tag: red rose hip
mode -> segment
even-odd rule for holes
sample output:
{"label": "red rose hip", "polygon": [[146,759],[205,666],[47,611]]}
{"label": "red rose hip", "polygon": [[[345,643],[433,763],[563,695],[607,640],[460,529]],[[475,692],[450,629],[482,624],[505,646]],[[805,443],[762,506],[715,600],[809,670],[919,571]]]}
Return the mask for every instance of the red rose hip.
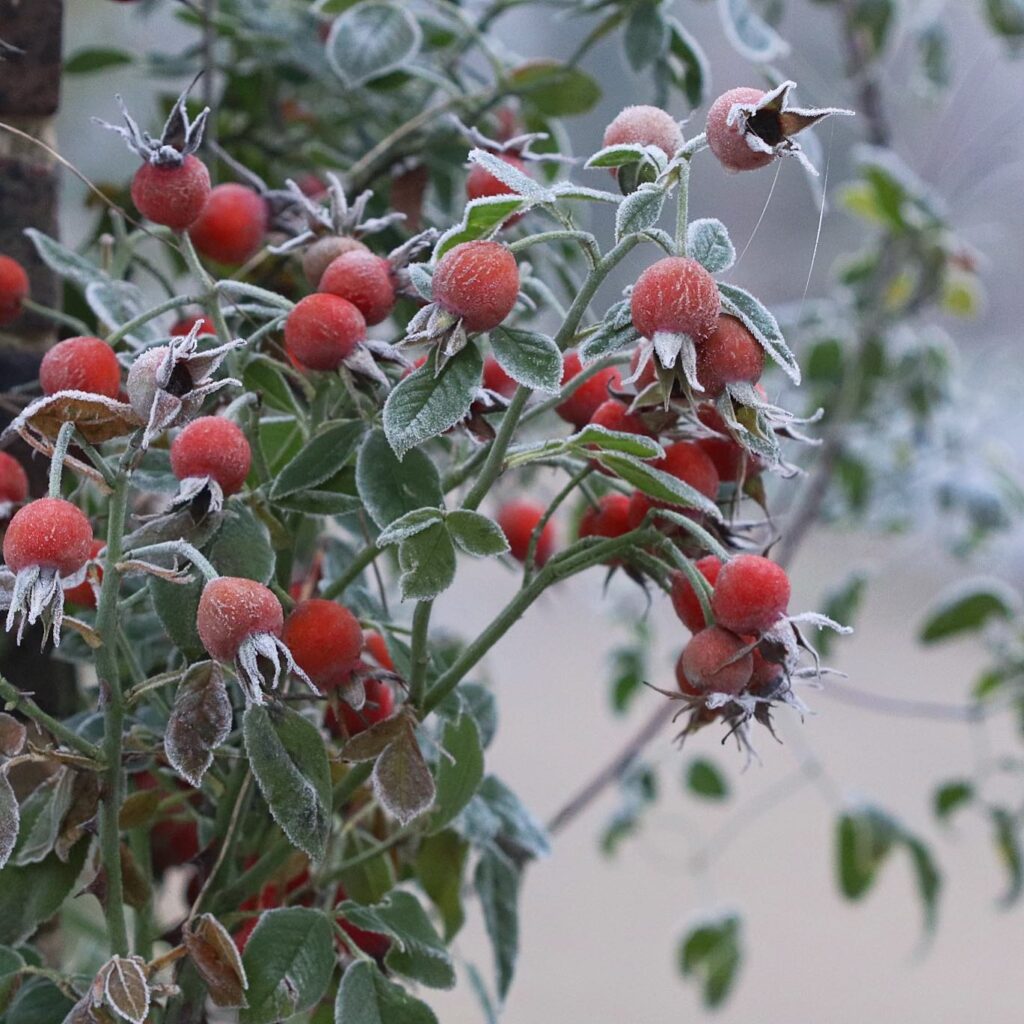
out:
{"label": "red rose hip", "polygon": [[29,280],[26,272],[19,262],[6,255],[0,255],[0,325],[10,323],[20,315],[23,302],[29,295]]}
{"label": "red rose hip", "polygon": [[27,475],[20,462],[8,453],[0,451],[0,504],[7,503],[21,504],[28,498],[29,484]]}
{"label": "red rose hip", "polygon": [[55,570],[60,576],[71,576],[78,572],[89,558],[93,537],[92,527],[84,513],[73,504],[62,499],[49,497],[36,500],[22,507],[12,518],[4,535],[3,546],[4,559],[9,569],[16,573],[33,566]]}
{"label": "red rose hip", "polygon": [[704,395],[709,398],[716,398],[724,392],[727,384],[742,383],[756,384],[764,369],[764,350],[751,333],[738,319],[728,315],[721,315],[713,333],[697,348],[697,379],[704,388]]}
{"label": "red rose hip", "polygon": [[257,253],[261,247],[267,230],[268,208],[265,199],[251,187],[235,183],[225,183],[212,189],[199,216],[188,230],[194,246],[202,255],[223,264],[241,264]]}
{"label": "red rose hip", "polygon": [[630,498],[622,493],[611,493],[601,497],[596,507],[589,505],[581,518],[578,532],[580,538],[595,536],[609,539],[621,536],[630,531],[629,512]]}
{"label": "red rose hip", "polygon": [[635,105],[624,108],[604,130],[603,147],[628,144],[659,147],[669,158],[683,145],[683,134],[677,121],[661,108],[648,105]]}
{"label": "red rose hip", "polygon": [[[466,194],[469,201],[488,197],[516,195],[514,191],[499,178],[487,170],[481,164],[473,163],[466,180]],[[499,153],[494,155],[521,173],[528,174],[525,162],[516,155],[509,153]],[[519,213],[511,217],[504,223],[509,227],[522,219],[523,214]]]}
{"label": "red rose hip", "polygon": [[216,481],[225,497],[241,491],[251,465],[251,448],[243,431],[233,422],[221,417],[209,416],[198,418],[187,425],[175,438],[170,449],[171,466],[175,476],[181,481],[189,478],[208,477]]}
{"label": "red rose hip", "polygon": [[121,382],[121,369],[112,348],[100,338],[84,336],[71,338],[60,342],[47,351],[42,360],[39,373],[40,384],[45,395],[51,395],[61,391],[72,390],[101,395],[110,398],[118,398]]}
{"label": "red rose hip", "polygon": [[[505,503],[498,512],[497,521],[507,539],[512,556],[521,562],[525,562],[528,554],[531,537],[546,510],[542,505],[528,500],[516,500]],[[535,561],[538,566],[543,566],[553,552],[555,538],[553,520],[548,520],[540,534],[535,552]]]}
{"label": "red rose hip", "polygon": [[687,335],[698,343],[715,331],[720,313],[720,298],[716,283],[706,269],[695,260],[684,257],[667,257],[658,261],[642,272],[634,287],[631,298],[632,322],[644,337],[653,338],[656,333],[662,332]]}
{"label": "red rose hip", "polygon": [[386,260],[368,251],[353,250],[338,257],[329,264],[321,276],[318,288],[320,292],[334,294],[351,302],[363,316],[367,325],[375,325],[386,319],[395,305],[395,286],[390,266]]}
{"label": "red rose hip", "polygon": [[693,636],[681,654],[677,667],[677,677],[681,690],[683,678],[695,689],[703,693],[717,692],[735,695],[741,692],[750,682],[753,669],[753,657],[749,651],[741,655],[744,648],[749,646],[745,640],[720,626],[713,626],[702,630]]}
{"label": "red rose hip", "polygon": [[362,629],[357,618],[344,606],[329,600],[314,598],[300,602],[288,617],[284,625],[282,638],[298,665],[321,691],[329,691],[347,683],[359,659],[364,643]]}
{"label": "red rose hip", "polygon": [[326,268],[336,259],[346,253],[353,251],[369,252],[368,247],[362,242],[350,236],[329,235],[316,240],[304,252],[302,258],[303,271],[312,286],[317,288]]}
{"label": "red rose hip", "polygon": [[366,322],[359,310],[350,302],[336,295],[318,293],[303,298],[290,312],[285,324],[285,346],[288,354],[302,366],[312,370],[335,371],[366,337]]}
{"label": "red rose hip", "polygon": [[463,320],[466,330],[470,332],[488,331],[502,323],[512,311],[519,291],[519,273],[515,258],[507,247],[494,241],[478,240],[457,245],[447,252],[438,263],[433,276],[433,293],[435,302],[442,308]]}
{"label": "red rose hip", "polygon": [[791,589],[787,574],[781,566],[761,556],[744,554],[736,556],[723,566],[716,582],[712,599],[712,608],[717,624],[743,634],[759,633],[770,628],[787,610]]}
{"label": "red rose hip", "polygon": [[[609,400],[609,387],[619,387],[621,383],[621,375],[617,367],[608,367],[593,374],[573,391],[555,410],[558,416],[580,429],[588,424],[601,406]],[[564,358],[562,378],[561,382],[563,387],[582,372],[582,365],[579,355],[571,351]]]}
{"label": "red rose hip", "polygon": [[209,654],[218,661],[232,662],[245,640],[254,635],[264,633],[279,637],[283,627],[283,613],[279,600],[268,588],[253,580],[235,577],[218,577],[208,582],[202,592],[197,613],[197,627],[201,641]]}
{"label": "red rose hip", "polygon": [[179,165],[145,163],[136,171],[131,184],[132,199],[140,213],[152,222],[180,231],[187,229],[200,217],[211,191],[209,171],[201,160],[190,154]]}

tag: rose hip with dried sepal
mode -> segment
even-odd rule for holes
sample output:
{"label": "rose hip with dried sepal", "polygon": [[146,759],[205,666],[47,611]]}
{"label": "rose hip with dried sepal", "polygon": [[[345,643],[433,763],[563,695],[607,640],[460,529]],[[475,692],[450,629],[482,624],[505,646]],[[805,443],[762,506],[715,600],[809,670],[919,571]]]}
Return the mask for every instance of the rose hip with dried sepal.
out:
{"label": "rose hip with dried sepal", "polygon": [[9,574],[10,600],[5,627],[10,632],[18,621],[17,642],[21,641],[25,625],[41,620],[44,625],[44,642],[52,627],[55,646],[59,645],[64,603],[64,590],[82,583],[93,542],[93,532],[89,520],[77,506],[60,498],[47,497],[28,503],[18,510],[10,520],[3,538],[3,556]]}
{"label": "rose hip with dried sepal", "polygon": [[238,577],[216,577],[206,583],[198,604],[196,623],[200,638],[207,652],[216,660],[233,664],[248,703],[263,704],[262,687],[265,678],[258,665],[261,657],[268,662],[271,672],[270,687],[276,690],[283,670],[294,674],[315,689],[280,638],[283,628],[284,616],[280,602],[271,590],[257,581]]}
{"label": "rose hip with dried sepal", "polygon": [[198,253],[220,263],[236,265],[245,262],[257,253],[262,245],[267,231],[269,213],[266,199],[251,187],[237,183],[225,183],[212,189],[199,216],[189,229],[189,235]]}
{"label": "rose hip with dried sepal", "polygon": [[753,657],[748,648],[749,644],[741,637],[717,625],[703,629],[694,635],[683,650],[677,666],[677,678],[680,682],[680,689],[684,678],[694,689],[702,693],[723,693],[733,695],[739,694],[749,685],[753,670]]}
{"label": "rose hip with dried sepal", "polygon": [[60,342],[48,350],[41,361],[39,374],[40,384],[44,394],[48,396],[63,391],[77,391],[117,398],[121,384],[121,369],[113,349],[100,338],[83,336],[70,338]]}
{"label": "rose hip with dried sepal", "polygon": [[96,119],[97,123],[118,133],[144,162],[132,178],[131,195],[137,209],[147,219],[176,231],[184,231],[198,219],[203,210],[211,191],[210,176],[205,164],[194,155],[200,146],[209,108],[204,109],[193,122],[189,120],[186,108],[187,89],[178,98],[172,109],[159,139],[155,139],[140,130],[120,97],[116,97],[126,125],[122,127]]}
{"label": "rose hip with dried sepal", "polygon": [[198,418],[187,425],[175,438],[171,445],[170,458],[172,471],[181,484],[173,505],[191,504],[203,491],[207,492],[208,507],[216,511],[222,507],[223,499],[240,491],[250,470],[252,457],[251,448],[245,434],[237,424],[223,417],[209,416]]}
{"label": "rose hip with dried sepal", "polygon": [[16,319],[21,313],[24,300],[28,297],[30,284],[27,273],[20,263],[11,257],[0,254],[0,325],[6,325]]}

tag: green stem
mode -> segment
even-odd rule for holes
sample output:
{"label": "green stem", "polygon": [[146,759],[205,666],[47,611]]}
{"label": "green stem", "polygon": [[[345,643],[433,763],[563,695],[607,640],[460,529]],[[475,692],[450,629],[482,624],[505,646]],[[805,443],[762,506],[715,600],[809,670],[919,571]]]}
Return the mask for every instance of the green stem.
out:
{"label": "green stem", "polygon": [[218,337],[222,343],[228,343],[231,338],[220,302],[217,284],[203,266],[187,232],[182,232],[179,236],[182,254],[190,271],[203,286],[205,293],[200,300],[204,312],[208,314],[213,321]]}
{"label": "green stem", "polygon": [[354,580],[358,578],[366,567],[370,565],[382,551],[374,544],[364,549],[356,555],[344,573],[335,580],[321,592],[320,597],[327,599],[332,599],[340,595]]}
{"label": "green stem", "polygon": [[635,544],[645,542],[649,535],[650,530],[640,529],[614,538],[568,550],[548,563],[531,582],[520,590],[505,607],[437,680],[427,693],[423,706],[424,715],[429,713],[452,692],[461,680],[521,617],[534,601],[550,586],[580,571],[602,562]]}
{"label": "green stem", "polygon": [[509,244],[509,249],[514,253],[522,252],[536,245],[551,242],[571,240],[579,243],[585,254],[591,257],[595,265],[599,262],[600,253],[595,236],[589,232],[570,229],[562,229],[539,233]]}
{"label": "green stem", "polygon": [[687,255],[686,248],[686,242],[688,223],[688,202],[690,167],[690,163],[688,159],[680,162],[679,169],[675,241],[677,253],[683,256]]}
{"label": "green stem", "polygon": [[521,385],[517,389],[505,413],[497,434],[490,446],[486,460],[478,478],[463,502],[463,508],[476,510],[501,472],[504,459],[525,406],[532,393],[531,389]]}
{"label": "green stem", "polygon": [[594,469],[593,465],[589,462],[572,476],[565,486],[551,501],[532,532],[529,543],[525,563],[524,583],[528,582],[534,571],[536,552],[540,537],[544,529],[558,508]]}
{"label": "green stem", "polygon": [[65,460],[70,442],[75,430],[75,424],[71,420],[62,424],[53,448],[49,472],[48,487],[48,497],[57,499],[61,494],[61,483],[64,460]]}
{"label": "green stem", "polygon": [[120,560],[128,497],[128,462],[135,449],[129,447],[122,458],[109,504],[105,561],[96,622],[97,631],[103,642],[96,655],[96,666],[103,706],[106,777],[101,807],[99,832],[101,857],[107,875],[106,922],[111,950],[115,955],[128,955],[129,945],[125,916],[120,853],[120,834],[118,818],[124,794],[122,763],[122,739],[125,711],[117,658],[118,602],[121,575],[117,566]]}
{"label": "green stem", "polygon": [[128,321],[107,337],[108,344],[114,346],[134,330],[166,312],[183,307],[197,304],[200,300],[193,296],[175,296],[162,302]]}
{"label": "green stem", "polygon": [[53,735],[67,746],[98,762],[102,761],[103,755],[101,749],[76,733],[41,709],[30,697],[20,691],[0,675],[0,696],[7,706],[18,711],[35,722]]}
{"label": "green stem", "polygon": [[411,646],[411,669],[409,683],[409,700],[418,707],[423,695],[429,658],[428,633],[433,602],[429,600],[422,600],[417,603],[413,616]]}
{"label": "green stem", "polygon": [[25,309],[70,329],[80,336],[89,336],[90,328],[82,321],[74,317],[59,311],[51,309],[26,298],[22,300],[22,305]]}

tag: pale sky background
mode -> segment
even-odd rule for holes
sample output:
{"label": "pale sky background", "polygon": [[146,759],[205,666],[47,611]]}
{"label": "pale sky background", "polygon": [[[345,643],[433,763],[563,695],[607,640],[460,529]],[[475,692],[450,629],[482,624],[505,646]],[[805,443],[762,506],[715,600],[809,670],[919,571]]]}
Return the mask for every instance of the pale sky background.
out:
{"label": "pale sky background", "polygon": [[[986,738],[963,725],[889,718],[811,691],[806,697],[816,714],[802,724],[792,714],[778,714],[781,747],[764,735],[759,748],[764,763],[741,773],[742,759],[707,729],[680,755],[664,736],[650,751],[662,768],[663,799],[640,833],[610,862],[597,851],[597,838],[617,799],[612,793],[558,839],[552,858],[529,869],[523,889],[520,966],[503,1020],[516,1024],[550,1021],[595,1024],[658,1024],[702,1017],[695,991],[675,976],[675,944],[687,923],[701,915],[737,908],[744,916],[747,957],[737,991],[716,1017],[725,1024],[860,1024],[865,1020],[955,1024],[980,1014],[987,1024],[1016,1024],[1024,998],[1024,973],[1012,966],[1024,940],[1024,915],[995,907],[1006,882],[983,821],[967,813],[944,831],[929,816],[931,787],[946,778],[968,774],[984,743],[1012,750],[1007,723],[997,723]],[[909,50],[903,44],[888,59],[885,80],[900,155],[948,200],[955,224],[986,257],[987,305],[979,321],[951,325],[965,370],[972,415],[991,425],[990,441],[1021,457],[1020,371],[1021,267],[1024,245],[1019,101],[1024,92],[1024,63],[1011,64],[981,27],[974,3],[946,3],[953,20],[956,86],[937,106],[909,90]],[[613,625],[617,600],[636,603],[636,594],[624,583],[602,596],[602,572],[594,571],[547,595],[486,660],[501,704],[501,729],[487,762],[546,820],[637,727],[658,697],[644,694],[626,723],[612,718],[607,700],[607,651],[625,635]],[[850,676],[846,686],[873,693],[957,703],[964,701],[982,664],[982,650],[971,642],[922,651],[912,637],[935,593],[982,567],[1021,585],[1023,560],[1020,531],[970,568],[945,556],[934,535],[882,539],[835,532],[821,535],[802,552],[794,576],[793,609],[817,608],[823,588],[858,567],[877,573],[855,638],[843,642],[834,663]],[[832,828],[844,800],[875,801],[933,842],[946,878],[937,937],[921,950],[921,914],[907,865],[897,854],[866,901],[854,906],[839,898],[834,878]],[[732,278],[772,304],[800,300],[810,263],[817,218],[796,163],[784,167],[765,220]],[[102,178],[127,166],[116,139],[88,125],[90,113],[113,118],[115,90],[140,92],[133,73],[76,78],[58,124],[61,151],[89,175]],[[794,0],[782,29],[795,51],[780,67],[799,82],[801,101],[854,105],[852,96],[831,94],[838,56],[828,8]],[[181,35],[181,29],[106,0],[71,0],[66,45],[148,46]],[[772,178],[727,177],[707,161],[694,171],[692,214],[722,216],[742,249],[761,212]],[[453,589],[438,602],[436,622],[468,635],[486,623],[510,595],[516,580],[499,566],[466,562]],[[713,5],[680,0],[675,11],[708,50],[717,91],[758,80],[725,41]],[[612,46],[599,48],[590,67],[607,84],[604,101],[572,129],[582,151],[621,106],[647,97]],[[734,798],[721,808],[700,805],[681,790],[683,767],[697,753],[714,758],[729,775]],[[858,228],[835,210],[825,218],[809,294],[822,291],[835,257],[857,243]],[[507,25],[522,54],[564,52],[573,25],[549,25],[525,15]],[[654,609],[656,682],[668,687],[683,633],[663,600]],[[749,811],[785,782],[807,755],[825,763],[829,782],[806,786],[752,820]],[[427,995],[445,1024],[473,1024],[481,1019],[467,983],[451,994]],[[830,187],[848,177],[855,125],[839,123],[820,134],[831,150]],[[458,941],[458,951],[491,975],[490,952],[475,913]],[[702,876],[691,870],[692,856],[720,829],[745,821]],[[69,179],[66,229],[71,238],[82,229],[74,209],[82,188]]]}

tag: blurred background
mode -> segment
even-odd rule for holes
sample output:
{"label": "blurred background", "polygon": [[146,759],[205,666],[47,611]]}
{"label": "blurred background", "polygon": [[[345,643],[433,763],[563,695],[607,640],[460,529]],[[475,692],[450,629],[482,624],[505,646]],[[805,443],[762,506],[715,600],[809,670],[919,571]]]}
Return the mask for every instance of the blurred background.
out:
{"label": "blurred background", "polygon": [[[553,856],[529,869],[524,890],[519,967],[504,1019],[513,1022],[560,1020],[615,1024],[697,1019],[702,1013],[696,991],[680,982],[675,962],[676,938],[693,918],[743,908],[746,958],[734,995],[715,1016],[728,1024],[890,1021],[960,1022],[980,1012],[989,1024],[1017,1022],[1024,997],[1024,975],[1011,964],[1024,939],[1024,915],[996,907],[1006,882],[985,821],[965,813],[945,830],[936,825],[929,806],[935,781],[969,773],[1010,727],[924,717],[841,701],[843,691],[963,706],[985,661],[981,647],[968,642],[924,650],[914,642],[919,623],[938,593],[981,568],[1021,588],[1024,540],[1019,530],[1000,536],[967,566],[951,556],[933,523],[914,531],[882,536],[822,529],[802,548],[794,570],[793,609],[821,608],[823,588],[856,569],[871,578],[855,637],[841,641],[828,661],[849,677],[805,694],[812,716],[777,715],[780,745],[761,732],[758,761],[743,771],[744,757],[709,728],[676,749],[668,731],[649,747],[649,759],[663,766],[663,799],[613,857],[602,855],[597,841],[619,799],[612,790],[557,838]],[[984,304],[975,320],[945,322],[963,367],[962,410],[975,446],[966,457],[995,458],[1019,481],[1024,432],[1021,361],[1024,151],[1018,106],[1024,93],[1024,70],[985,29],[973,0],[944,4],[951,27],[953,86],[932,100],[914,88],[908,28],[886,56],[882,81],[895,150],[947,205],[953,226],[983,257]],[[608,658],[644,599],[628,581],[615,579],[605,594],[598,569],[547,595],[489,656],[486,669],[500,696],[501,727],[488,761],[543,821],[549,819],[649,715],[657,695],[642,693],[624,721],[610,713]],[[836,259],[859,246],[864,230],[833,203],[833,187],[850,178],[864,124],[833,119],[818,130],[826,203],[818,247],[819,209],[796,160],[756,176],[727,176],[712,160],[697,158],[691,188],[691,214],[724,219],[743,257],[727,277],[779,309],[824,292]],[[833,831],[841,808],[860,799],[880,801],[911,829],[932,839],[945,879],[937,934],[927,943],[906,857],[897,853],[866,902],[847,904],[836,891]],[[114,91],[124,92],[142,124],[156,120],[153,87],[130,68],[68,80],[57,128],[60,152],[92,180],[123,180],[127,161],[119,140],[89,124],[91,114],[116,119]],[[837,70],[842,60],[829,6],[795,1],[779,29],[793,47],[779,69],[799,83],[798,103],[857,106]],[[131,50],[173,49],[189,35],[163,8],[147,16],[108,0],[69,0],[65,50],[99,44]],[[515,576],[494,564],[467,563],[437,606],[436,622],[467,635],[489,621],[518,585]],[[569,126],[578,152],[597,149],[604,126],[624,104],[647,101],[649,92],[611,43],[592,52],[586,66],[603,84],[602,103]],[[713,4],[679,0],[674,13],[706,49],[712,68],[712,95],[758,79],[729,45]],[[501,37],[520,55],[565,55],[578,37],[579,25],[512,13],[501,22]],[[652,683],[669,687],[683,633],[665,601],[655,601],[650,613]],[[727,777],[732,799],[715,806],[685,793],[684,769],[696,755],[712,758]],[[95,215],[83,211],[84,185],[65,174],[61,230],[72,244],[85,236]],[[425,994],[445,1024],[468,1024],[482,1019],[468,984],[451,994]],[[489,945],[475,915],[457,941],[458,954],[489,972]],[[632,281],[645,256],[623,266],[609,293]],[[944,5],[931,0],[911,6],[908,24]],[[689,136],[702,129],[703,108],[684,129]]]}

